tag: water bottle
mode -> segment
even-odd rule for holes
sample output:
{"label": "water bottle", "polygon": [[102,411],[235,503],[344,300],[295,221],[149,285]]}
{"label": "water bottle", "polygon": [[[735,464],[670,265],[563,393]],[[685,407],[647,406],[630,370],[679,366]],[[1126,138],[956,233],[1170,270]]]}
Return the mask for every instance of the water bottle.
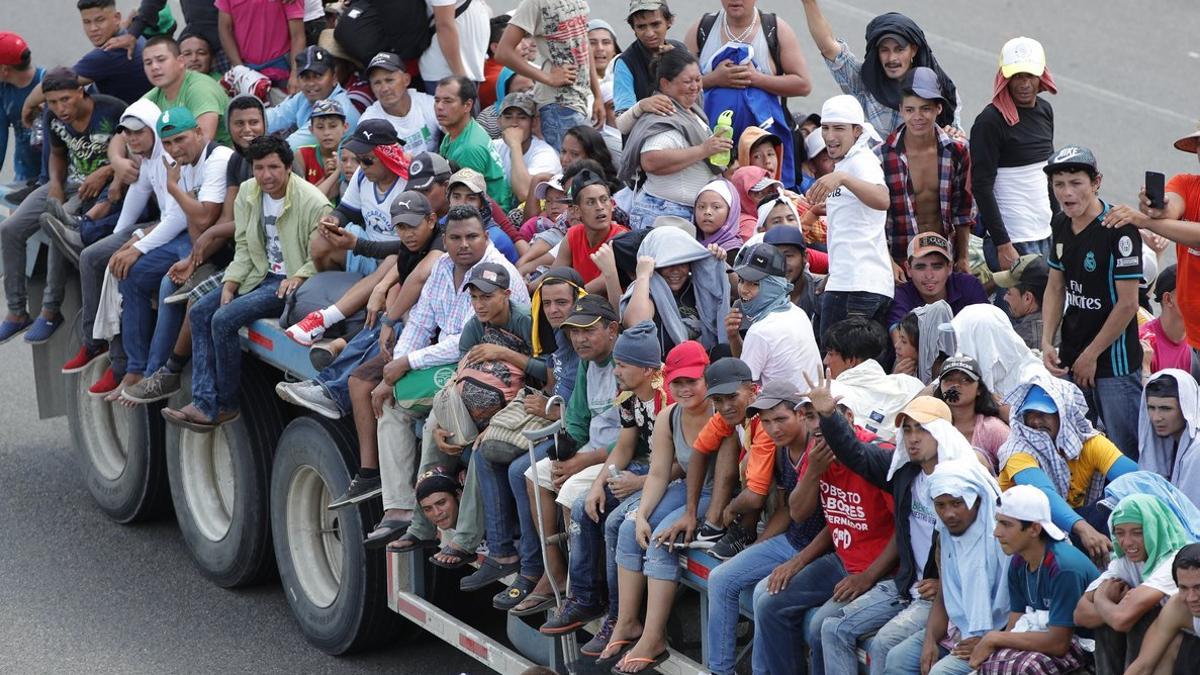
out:
{"label": "water bottle", "polygon": [[[732,139],[733,133],[733,128],[732,124],[733,110],[725,110],[719,116],[716,124],[713,130],[714,136]],[[724,168],[729,166],[731,158],[731,154],[729,150],[725,150],[712,155],[708,161],[715,166]]]}

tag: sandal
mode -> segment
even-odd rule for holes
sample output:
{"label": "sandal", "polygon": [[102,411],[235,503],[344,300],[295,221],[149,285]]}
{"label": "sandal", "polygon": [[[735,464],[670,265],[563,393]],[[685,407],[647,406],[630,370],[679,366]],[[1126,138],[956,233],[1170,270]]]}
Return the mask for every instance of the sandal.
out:
{"label": "sandal", "polygon": [[[542,614],[554,608],[556,603],[554,596],[552,594],[540,593],[529,593],[526,598],[512,608],[509,612],[512,616],[522,617]],[[522,608],[519,605],[530,602],[535,603]]]}
{"label": "sandal", "polygon": [[517,579],[507,588],[493,596],[492,603],[494,608],[501,611],[509,611],[527,598],[531,590],[536,586],[537,580],[518,575]]}
{"label": "sandal", "polygon": [[520,567],[519,561],[501,563],[490,557],[485,557],[479,569],[460,580],[460,590],[467,592],[475,591],[518,571]]}
{"label": "sandal", "polygon": [[406,553],[414,550],[435,547],[439,543],[435,540],[422,540],[413,535],[406,532],[398,539],[388,544],[386,550],[392,553]]}
{"label": "sandal", "polygon": [[[453,570],[461,568],[467,565],[476,558],[476,554],[460,550],[450,545],[446,545],[441,548],[439,552],[429,558],[429,562],[444,569]],[[438,555],[450,558],[449,562],[436,559]]]}
{"label": "sandal", "polygon": [[[670,658],[670,652],[665,650],[653,658],[645,657],[630,657],[627,655],[616,665],[609,671],[615,675],[634,675],[634,673],[650,672]],[[628,671],[621,667],[635,664],[646,664],[646,666],[638,671]]]}
{"label": "sandal", "polygon": [[180,409],[166,407],[161,410],[161,414],[165,421],[175,426],[182,427],[197,433],[210,433],[217,427],[214,421],[195,417],[188,408],[191,404]]}

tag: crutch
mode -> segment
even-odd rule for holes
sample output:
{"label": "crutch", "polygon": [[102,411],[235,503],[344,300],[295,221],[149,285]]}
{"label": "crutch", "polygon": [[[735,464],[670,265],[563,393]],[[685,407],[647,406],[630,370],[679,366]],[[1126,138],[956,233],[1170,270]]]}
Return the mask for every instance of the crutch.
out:
{"label": "crutch", "polygon": [[[537,534],[544,566],[555,598],[556,609],[561,610],[564,602],[564,596],[553,576],[549,571],[547,542],[544,536],[545,528],[540,493],[542,488],[536,479],[537,474],[535,444],[549,437],[553,437],[557,455],[558,440],[557,434],[563,426],[561,413],[560,418],[546,427],[521,431],[528,442],[528,451],[531,465],[535,478],[534,500],[539,529]],[[575,673],[577,668],[577,642],[573,631],[561,636],[561,647],[565,666],[569,673]],[[548,417],[553,406],[558,405],[561,410],[565,404],[564,398],[556,394],[548,399],[543,413]]]}

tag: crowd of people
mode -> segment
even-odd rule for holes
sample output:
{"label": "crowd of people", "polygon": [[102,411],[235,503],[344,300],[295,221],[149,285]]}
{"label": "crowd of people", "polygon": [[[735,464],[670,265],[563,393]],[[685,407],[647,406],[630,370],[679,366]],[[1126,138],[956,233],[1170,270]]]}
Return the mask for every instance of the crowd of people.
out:
{"label": "crowd of people", "polygon": [[[521,0],[506,14],[482,0],[183,0],[181,27],[163,0],[144,0],[124,18],[113,0],[77,0],[90,51],[69,67],[43,68],[22,36],[0,31],[0,156],[13,145],[12,213],[0,225],[7,311],[0,339],[44,343],[63,325],[63,293],[77,268],[83,296],[80,349],[61,371],[77,374],[105,353],[109,366],[88,392],[120,406],[158,404],[168,423],[209,434],[257,403],[240,398],[243,326],[276,318],[292,340],[309,347],[316,378],[276,386],[282,400],[331,419],[350,418],[358,434],[359,472],[331,510],[382,498],[384,514],[363,545],[424,555],[441,568],[464,568],[463,591],[514,579],[492,602],[558,636],[600,622],[581,652],[620,673],[651,671],[668,657],[667,624],[687,551],[709,554],[706,667],[719,674],[737,670],[743,607],[753,611],[750,663],[755,673],[857,673],[864,644],[870,673],[1193,673],[1200,644],[1200,175],[1182,174],[1109,202],[1096,153],[1055,135],[1054,82],[1042,44],[1022,35],[997,46],[993,97],[971,122],[951,78],[913,19],[893,11],[870,20],[861,58],[835,33],[816,0],[802,0],[808,32],[841,94],[797,112],[813,85],[799,30],[751,0],[723,0],[690,26],[678,26],[666,0],[629,0],[626,30],[592,17],[585,0]],[[40,314],[30,315],[25,274],[28,238],[40,231],[51,238]],[[190,362],[190,402],[177,408],[159,403],[179,393]],[[530,453],[523,432],[562,425]],[[1179,138],[1174,149],[1200,157],[1199,131]]]}

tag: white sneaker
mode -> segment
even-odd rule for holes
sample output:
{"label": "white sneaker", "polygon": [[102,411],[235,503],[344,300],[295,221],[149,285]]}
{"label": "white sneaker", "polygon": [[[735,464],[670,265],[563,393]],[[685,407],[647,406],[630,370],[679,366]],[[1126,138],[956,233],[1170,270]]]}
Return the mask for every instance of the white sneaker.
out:
{"label": "white sneaker", "polygon": [[275,390],[278,396],[284,401],[301,407],[333,420],[341,419],[343,415],[336,405],[329,397],[321,386],[310,380],[299,382],[279,382],[276,386]]}
{"label": "white sneaker", "polygon": [[304,346],[309,347],[324,334],[326,328],[323,315],[318,311],[313,311],[285,331],[289,338]]}

